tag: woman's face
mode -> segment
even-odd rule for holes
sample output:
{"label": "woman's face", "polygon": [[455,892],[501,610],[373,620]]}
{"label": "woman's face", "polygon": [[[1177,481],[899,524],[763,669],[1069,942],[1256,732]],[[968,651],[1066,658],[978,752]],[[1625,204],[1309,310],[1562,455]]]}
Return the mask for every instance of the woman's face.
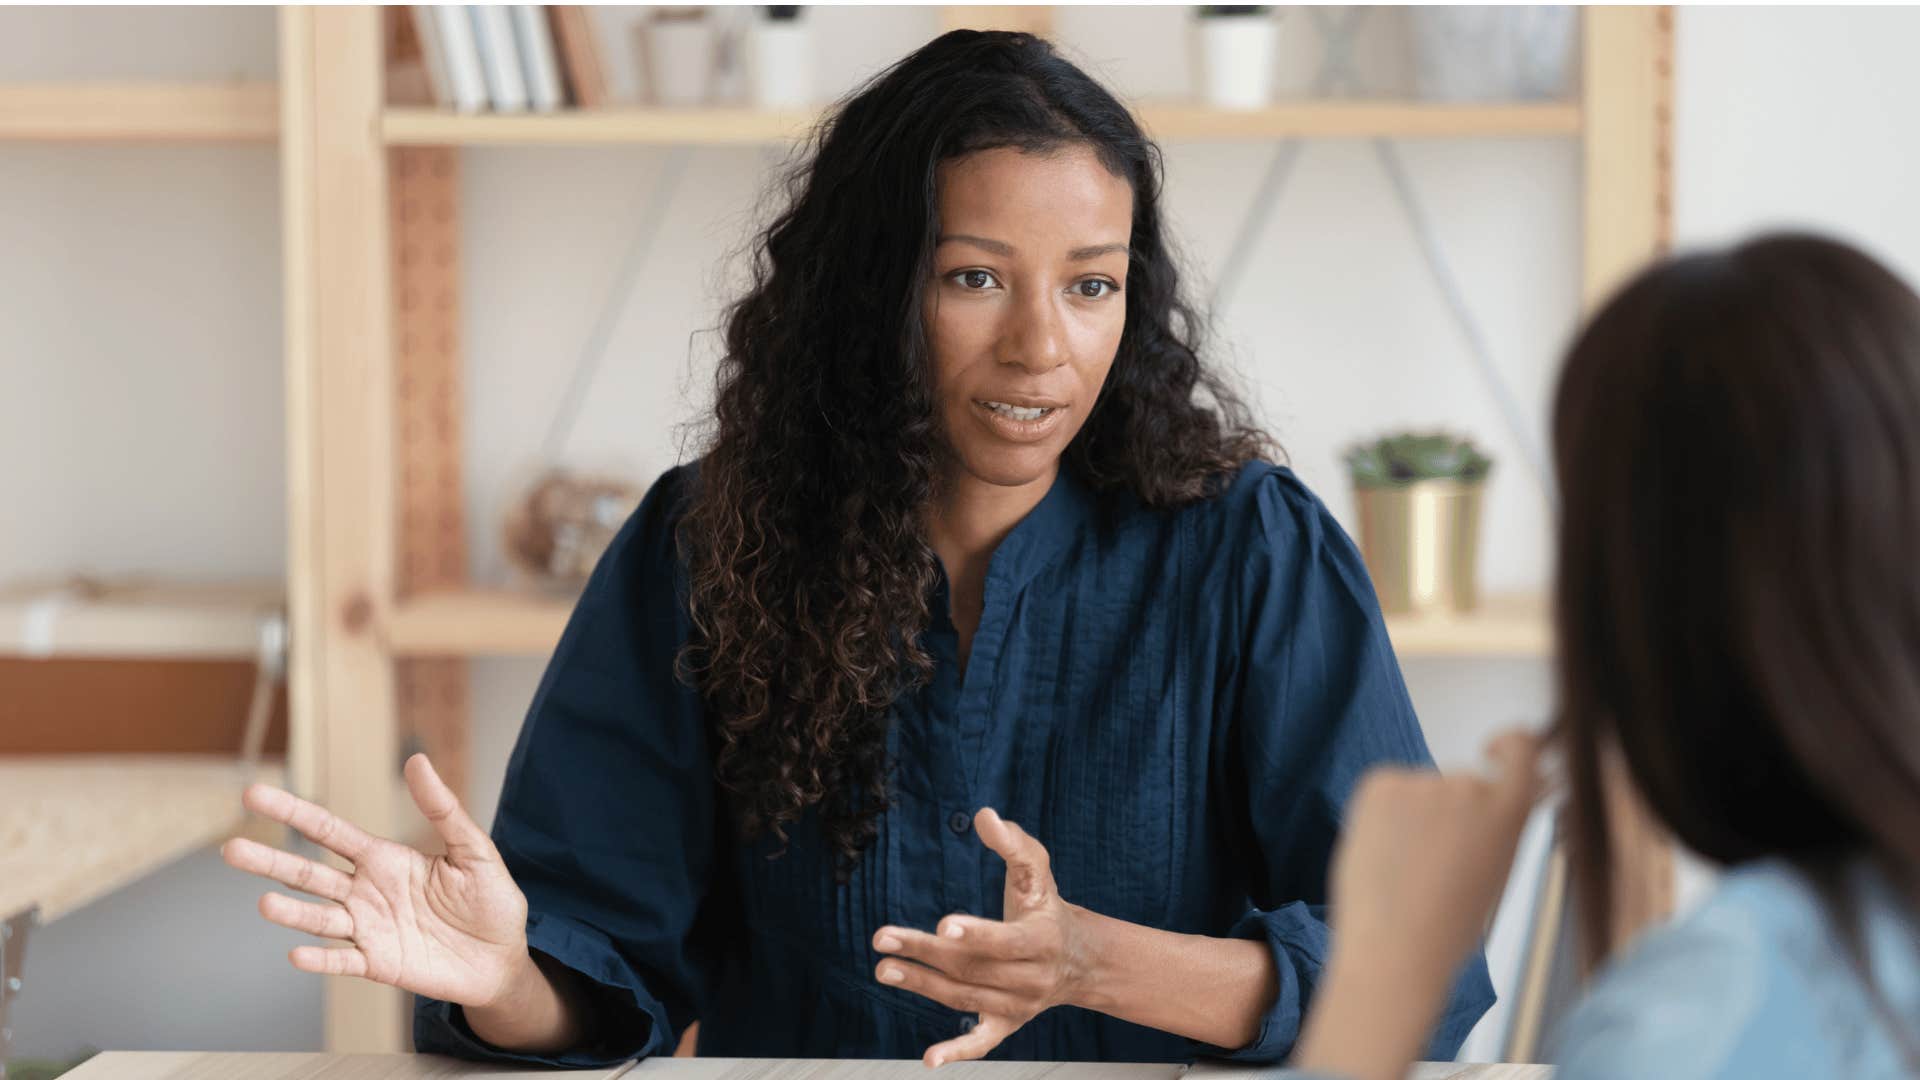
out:
{"label": "woman's face", "polygon": [[1000,487],[1050,481],[1062,453],[1084,424],[1108,375],[1124,330],[1133,197],[1129,183],[1107,171],[1090,149],[1075,145],[1046,155],[996,148],[946,162],[938,170],[939,233],[924,314],[931,350],[940,421],[959,472]]}

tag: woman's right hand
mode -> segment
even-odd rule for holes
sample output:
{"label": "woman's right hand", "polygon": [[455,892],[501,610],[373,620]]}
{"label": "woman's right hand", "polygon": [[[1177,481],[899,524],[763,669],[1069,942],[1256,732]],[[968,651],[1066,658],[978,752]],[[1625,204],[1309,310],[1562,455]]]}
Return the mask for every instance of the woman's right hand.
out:
{"label": "woman's right hand", "polygon": [[351,873],[244,838],[230,839],[221,849],[228,864],[332,902],[314,904],[269,891],[260,901],[260,913],[276,924],[349,944],[339,947],[298,946],[289,953],[294,967],[315,973],[355,976],[464,1006],[483,1007],[500,1002],[534,969],[526,940],[527,903],[490,838],[467,813],[422,753],[408,759],[403,770],[413,799],[444,840],[447,854],[430,856],[399,843],[373,836],[320,806],[271,785],[253,783],[242,796],[246,809],[291,827],[352,864]]}

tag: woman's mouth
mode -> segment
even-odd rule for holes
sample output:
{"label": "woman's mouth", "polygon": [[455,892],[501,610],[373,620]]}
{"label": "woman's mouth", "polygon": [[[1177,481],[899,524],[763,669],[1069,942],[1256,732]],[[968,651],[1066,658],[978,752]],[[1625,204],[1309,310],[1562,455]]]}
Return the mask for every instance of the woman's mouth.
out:
{"label": "woman's mouth", "polygon": [[982,418],[987,428],[1003,439],[1018,442],[1035,442],[1047,437],[1059,423],[1066,411],[1065,406],[1025,406],[990,400],[973,401],[976,414]]}
{"label": "woman's mouth", "polygon": [[979,403],[999,415],[1022,421],[1036,421],[1054,410],[1047,407],[1022,407],[994,401],[986,401]]}

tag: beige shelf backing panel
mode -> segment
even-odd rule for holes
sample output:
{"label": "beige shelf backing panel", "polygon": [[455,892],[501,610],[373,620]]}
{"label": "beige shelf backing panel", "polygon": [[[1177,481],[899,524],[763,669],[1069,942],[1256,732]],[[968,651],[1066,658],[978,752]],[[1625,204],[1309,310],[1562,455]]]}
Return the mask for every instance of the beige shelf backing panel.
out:
{"label": "beige shelf backing panel", "polygon": [[264,764],[254,776],[246,776],[236,758],[181,755],[0,756],[0,917],[38,905],[43,921],[52,921],[201,848],[217,843],[240,830],[247,818],[239,797],[252,778],[279,785],[283,772],[277,764]]}
{"label": "beige shelf backing panel", "polygon": [[427,593],[403,600],[395,610],[389,635],[391,647],[399,654],[408,656],[549,655],[557,644],[575,599],[498,589]]}
{"label": "beige shelf backing panel", "polygon": [[182,584],[147,581],[121,582],[36,582],[0,586],[0,655],[36,655],[144,658],[251,659],[259,654],[262,621],[284,610],[284,586],[278,583]]}
{"label": "beige shelf backing panel", "polygon": [[277,137],[279,126],[278,90],[272,82],[142,83],[78,82],[58,83],[0,84],[0,140],[143,142],[270,142]]}
{"label": "beige shelf backing panel", "polygon": [[1553,637],[1548,599],[1541,593],[1508,593],[1483,597],[1479,608],[1470,613],[1426,616],[1392,615],[1385,619],[1398,657],[1550,657]]}
{"label": "beige shelf backing panel", "polygon": [[[1357,138],[1364,137],[1541,137],[1578,135],[1582,125],[1581,108],[1575,103],[1479,104],[1473,105],[1344,101],[1283,103],[1256,110],[1236,111],[1184,104],[1143,104],[1137,112],[1150,134],[1163,140],[1268,140],[1287,137]],[[708,108],[620,108],[547,114],[463,115],[437,109],[391,108],[384,112],[384,135],[390,145],[686,144],[691,145],[733,145],[777,142],[805,136],[819,119],[818,113],[762,111],[748,108],[716,107]]]}

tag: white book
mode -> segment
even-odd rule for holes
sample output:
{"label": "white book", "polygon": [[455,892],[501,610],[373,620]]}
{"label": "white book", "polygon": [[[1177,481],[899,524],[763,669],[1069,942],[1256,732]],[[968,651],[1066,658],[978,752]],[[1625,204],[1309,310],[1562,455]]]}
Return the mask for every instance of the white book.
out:
{"label": "white book", "polygon": [[419,42],[434,104],[443,107],[452,106],[454,100],[446,64],[446,57],[435,17],[428,6],[416,5],[410,8],[412,25]]}
{"label": "white book", "polygon": [[510,7],[515,36],[532,109],[541,112],[557,111],[564,103],[564,94],[553,31],[542,6],[517,4]]}
{"label": "white book", "polygon": [[473,22],[487,88],[495,111],[503,113],[525,112],[529,104],[526,84],[516,46],[510,17],[505,5],[467,5]]}
{"label": "white book", "polygon": [[431,13],[439,48],[443,55],[452,107],[460,113],[475,113],[487,108],[487,91],[471,18],[462,5],[435,5],[424,9]]}

